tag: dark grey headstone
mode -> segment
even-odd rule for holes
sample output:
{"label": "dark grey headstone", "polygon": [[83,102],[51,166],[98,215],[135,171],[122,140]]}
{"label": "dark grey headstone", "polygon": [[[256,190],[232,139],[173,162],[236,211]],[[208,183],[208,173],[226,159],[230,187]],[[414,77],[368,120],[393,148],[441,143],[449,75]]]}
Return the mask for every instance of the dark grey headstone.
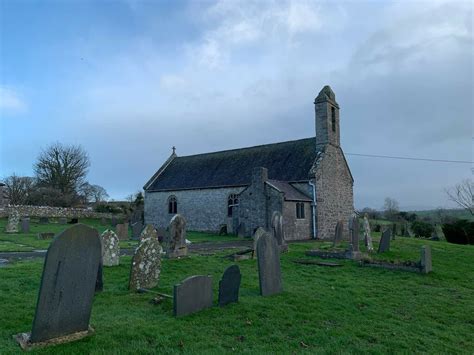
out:
{"label": "dark grey headstone", "polygon": [[29,233],[30,231],[30,218],[26,217],[23,217],[21,221],[21,232],[24,233]]}
{"label": "dark grey headstone", "polygon": [[343,223],[342,221],[338,221],[335,228],[335,231],[333,244],[334,246],[341,242],[343,238]]}
{"label": "dark grey headstone", "polygon": [[212,307],[213,300],[212,285],[212,276],[205,276],[199,275],[189,277],[182,281],[181,283],[174,286],[174,315],[178,317],[194,313],[203,309]]}
{"label": "dark grey headstone", "polygon": [[382,234],[379,245],[378,252],[378,253],[382,253],[388,251],[389,251],[390,247],[391,233],[391,229],[386,229]]}
{"label": "dark grey headstone", "polygon": [[257,245],[258,271],[259,275],[260,293],[263,296],[268,296],[282,292],[282,284],[279,253],[279,248],[276,240],[270,234],[266,233],[258,238]]}
{"label": "dark grey headstone", "polygon": [[39,220],[39,224],[48,224],[49,222],[49,218],[47,217],[40,217]]}
{"label": "dark grey headstone", "polygon": [[232,265],[225,270],[222,278],[219,283],[219,293],[218,304],[221,306],[234,302],[238,302],[240,285],[241,281],[241,277],[240,268],[236,265]]}
{"label": "dark grey headstone", "polygon": [[31,343],[42,342],[47,340],[88,330],[95,287],[101,255],[101,245],[98,233],[95,229],[84,225],[78,224],[60,233],[52,242],[46,255],[41,283],[33,325],[30,339]]}

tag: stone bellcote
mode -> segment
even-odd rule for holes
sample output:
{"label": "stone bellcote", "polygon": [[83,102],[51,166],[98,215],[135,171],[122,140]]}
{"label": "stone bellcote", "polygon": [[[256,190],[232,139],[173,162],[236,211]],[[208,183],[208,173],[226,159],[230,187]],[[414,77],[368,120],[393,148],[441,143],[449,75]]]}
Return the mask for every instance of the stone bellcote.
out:
{"label": "stone bellcote", "polygon": [[316,147],[318,151],[322,150],[326,144],[330,144],[339,147],[340,145],[339,106],[336,101],[335,95],[330,86],[326,85],[319,93],[314,102],[315,106],[315,117],[316,139]]}

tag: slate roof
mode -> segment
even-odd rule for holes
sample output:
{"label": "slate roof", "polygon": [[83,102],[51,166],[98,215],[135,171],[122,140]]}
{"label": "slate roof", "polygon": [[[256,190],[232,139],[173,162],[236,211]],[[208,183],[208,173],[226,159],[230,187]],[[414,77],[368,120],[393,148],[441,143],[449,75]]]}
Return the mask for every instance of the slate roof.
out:
{"label": "slate roof", "polygon": [[312,202],[312,199],[298,190],[287,182],[272,180],[268,180],[267,183],[268,184],[277,190],[283,193],[284,193],[284,199],[288,201],[305,201]]}
{"label": "slate roof", "polygon": [[316,157],[315,137],[310,138],[238,149],[188,156],[178,157],[166,162],[167,166],[162,167],[143,188],[147,191],[163,191],[204,188],[239,186],[246,186],[251,184],[251,177],[252,169],[256,167],[264,167],[268,169],[268,178],[274,180],[290,182],[309,181],[309,172]]}

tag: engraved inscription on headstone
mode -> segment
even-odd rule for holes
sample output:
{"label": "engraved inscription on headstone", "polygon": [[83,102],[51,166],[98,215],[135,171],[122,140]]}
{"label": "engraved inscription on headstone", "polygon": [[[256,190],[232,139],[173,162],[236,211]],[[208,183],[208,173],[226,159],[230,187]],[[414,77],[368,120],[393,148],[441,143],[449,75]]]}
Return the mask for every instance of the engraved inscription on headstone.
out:
{"label": "engraved inscription on headstone", "polygon": [[275,239],[270,234],[266,233],[260,237],[257,243],[257,249],[258,267],[260,290],[260,294],[263,296],[268,296],[282,292],[282,284],[280,264],[280,256],[278,244]]}
{"label": "engraved inscription on headstone", "polygon": [[234,302],[238,302],[240,285],[241,281],[241,277],[240,268],[236,265],[232,265],[225,270],[222,278],[219,283],[219,291],[218,304],[221,306]]}
{"label": "engraved inscription on headstone", "polygon": [[194,313],[203,309],[212,307],[213,298],[212,287],[212,276],[207,276],[198,275],[189,277],[182,281],[181,283],[174,286],[174,300],[173,304],[174,310],[174,315],[178,317]]}

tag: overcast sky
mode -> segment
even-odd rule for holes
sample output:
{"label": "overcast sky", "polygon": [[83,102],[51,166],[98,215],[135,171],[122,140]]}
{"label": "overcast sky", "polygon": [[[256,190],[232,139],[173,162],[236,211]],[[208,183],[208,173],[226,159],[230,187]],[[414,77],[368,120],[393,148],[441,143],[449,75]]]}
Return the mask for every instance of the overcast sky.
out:
{"label": "overcast sky", "polygon": [[[341,108],[341,144],[346,153],[374,154],[473,161],[473,2],[448,1],[369,1],[211,1],[178,2],[174,1],[24,1],[0,0],[0,178],[11,174],[32,175],[32,166],[41,148],[55,141],[82,145],[88,152],[92,163],[88,181],[104,186],[113,198],[120,199],[140,189],[170,154],[172,145],[176,145],[179,156],[297,139],[314,136],[314,98],[325,84],[331,85]],[[450,207],[443,189],[472,176],[472,165],[396,160],[347,156],[355,181],[355,207],[382,207],[385,196],[395,198],[403,209]]]}

